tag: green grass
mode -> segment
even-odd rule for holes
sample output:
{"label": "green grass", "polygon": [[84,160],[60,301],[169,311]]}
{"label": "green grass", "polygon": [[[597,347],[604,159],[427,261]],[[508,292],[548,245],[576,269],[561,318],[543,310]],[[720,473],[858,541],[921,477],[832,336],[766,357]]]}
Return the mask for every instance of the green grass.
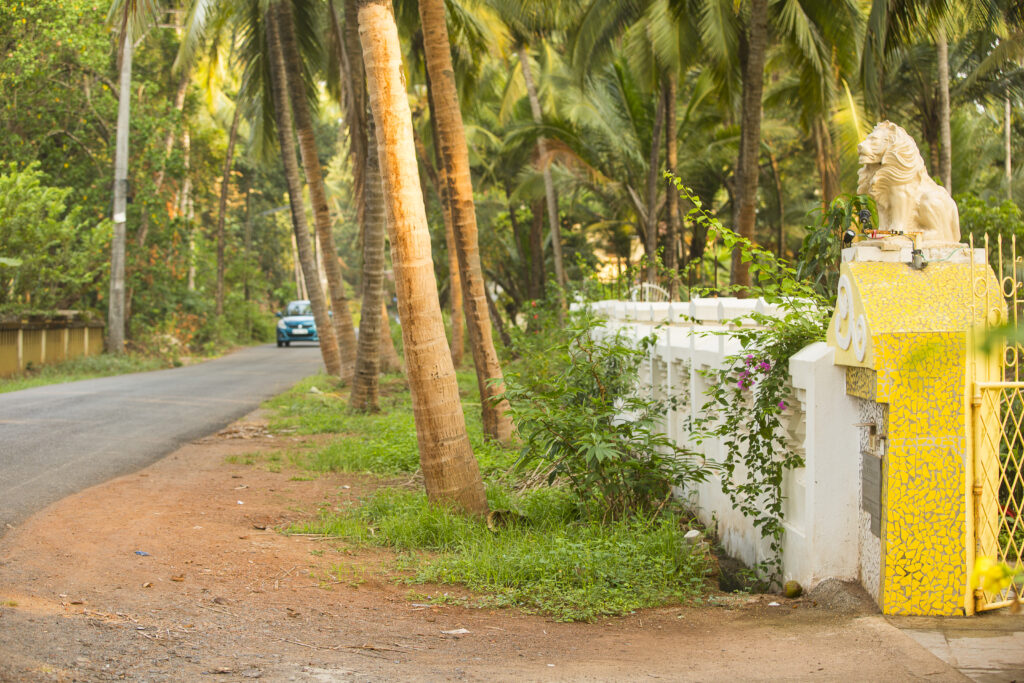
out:
{"label": "green grass", "polygon": [[347,511],[324,513],[319,520],[293,528],[294,532],[332,535],[357,544],[387,547],[402,551],[398,565],[402,579],[413,584],[433,583],[462,585],[482,596],[467,602],[482,607],[514,607],[547,614],[561,621],[586,620],[628,613],[641,608],[685,601],[702,595],[708,566],[707,555],[684,542],[686,526],[679,517],[667,514],[655,520],[639,518],[605,524],[578,518],[575,504],[559,489],[537,489],[513,500],[507,491],[500,493],[516,505],[517,522],[491,530],[485,522],[429,503],[422,492],[382,488],[360,506]]}
{"label": "green grass", "polygon": [[165,360],[129,354],[118,355],[102,354],[103,355],[83,357],[52,365],[48,365],[27,371],[17,376],[0,380],[0,394],[35,387],[101,377],[154,370],[170,367],[170,363]]}
{"label": "green grass", "polygon": [[[389,476],[415,472],[419,467],[418,447],[410,394],[401,375],[384,376],[381,385],[381,412],[369,415],[350,412],[348,408],[348,392],[346,388],[339,389],[334,380],[325,375],[316,375],[300,382],[288,391],[264,404],[274,413],[270,423],[271,432],[304,435],[331,434],[338,435],[326,444],[311,450],[303,456],[302,466],[316,472],[361,472]],[[479,403],[464,402],[464,410],[470,441],[484,474],[507,470],[515,459],[515,454],[499,447],[484,438],[479,411]],[[460,390],[463,396],[476,394],[475,376],[462,371],[459,375]]]}
{"label": "green grass", "polygon": [[[466,603],[490,607],[514,607],[547,614],[559,620],[585,620],[628,613],[641,608],[689,600],[703,593],[709,564],[705,551],[685,543],[686,521],[674,514],[604,523],[581,511],[569,492],[556,487],[517,493],[508,486],[517,454],[483,439],[475,377],[470,373],[458,373],[468,432],[485,478],[491,510],[512,510],[508,523],[489,528],[486,520],[468,517],[444,507],[430,504],[422,491],[384,487],[357,504],[341,508],[324,504],[317,519],[291,527],[290,532],[330,535],[357,546],[387,547],[396,551],[397,580],[418,584],[462,585],[478,595]],[[400,377],[388,377],[382,383],[382,412],[373,416],[349,413],[347,391],[323,375],[309,378],[265,405],[272,411],[271,430],[285,434],[335,434],[325,444],[289,454],[288,461],[309,472],[360,472],[393,477],[418,470],[418,449],[409,393]]]}

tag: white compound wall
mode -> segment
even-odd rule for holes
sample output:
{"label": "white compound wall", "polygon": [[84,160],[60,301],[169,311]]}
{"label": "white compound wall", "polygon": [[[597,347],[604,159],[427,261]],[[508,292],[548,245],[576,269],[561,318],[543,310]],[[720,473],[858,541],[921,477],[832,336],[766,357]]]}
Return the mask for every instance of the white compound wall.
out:
{"label": "white compound wall", "polygon": [[[804,458],[805,467],[788,472],[784,482],[785,503],[784,580],[795,579],[808,589],[826,578],[858,580],[864,563],[860,560],[861,524],[861,430],[857,400],[845,393],[845,368],[833,366],[833,350],[824,343],[815,343],[801,350],[790,360],[789,369],[794,399],[782,415],[788,439]],[[659,397],[670,395],[678,397],[679,405],[665,416],[665,432],[682,447],[701,453],[711,460],[720,461],[723,453],[720,442],[695,443],[686,429],[690,419],[700,414],[709,380],[703,372],[724,367],[726,357],[742,351],[739,342],[727,332],[735,327],[731,320],[755,310],[771,317],[779,312],[762,300],[714,298],[682,302],[641,302],[601,301],[589,305],[611,331],[621,329],[637,339],[655,332],[659,342],[641,372],[641,389]],[[734,509],[714,475],[708,481],[681,492],[703,523],[714,527],[726,552],[750,565],[766,558],[769,547],[748,519]]]}

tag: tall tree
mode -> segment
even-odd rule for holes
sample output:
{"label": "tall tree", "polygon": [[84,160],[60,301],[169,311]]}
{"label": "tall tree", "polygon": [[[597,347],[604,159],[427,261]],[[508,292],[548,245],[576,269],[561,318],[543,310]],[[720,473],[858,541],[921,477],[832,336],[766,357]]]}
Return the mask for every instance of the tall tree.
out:
{"label": "tall tree", "polygon": [[1012,149],[1011,140],[1012,110],[1010,98],[1005,98],[1004,115],[1004,173],[1006,188],[1006,197],[1009,201],[1013,201],[1012,174],[1012,166],[1011,161]]}
{"label": "tall tree", "polygon": [[375,134],[372,130],[372,118],[366,116],[365,76],[358,34],[356,0],[344,0],[345,23],[340,22],[333,2],[328,5],[332,51],[338,73],[330,82],[337,81],[336,88],[340,97],[348,128],[349,152],[353,173],[353,193],[363,246],[362,273],[362,312],[350,401],[351,409],[362,412],[376,412],[379,408],[379,380],[386,341],[390,341],[390,331],[384,300],[385,255],[386,227]]}
{"label": "tall tree", "polygon": [[951,147],[952,143],[950,115],[950,84],[948,44],[945,29],[940,26],[936,31],[936,50],[939,103],[940,144],[939,149],[939,174],[943,185],[951,195],[953,191],[952,180]]}
{"label": "tall tree", "polygon": [[294,128],[289,94],[288,75],[278,29],[276,12],[268,12],[265,17],[266,41],[270,71],[271,96],[282,162],[284,167],[289,196],[289,203],[299,259],[320,341],[320,348],[328,374],[340,377],[343,369],[334,329],[317,273],[314,251],[306,217],[294,139]]}
{"label": "tall tree", "polygon": [[379,382],[382,333],[390,334],[386,314],[383,318],[376,313],[384,303],[385,238],[386,232],[383,194],[380,175],[380,167],[374,128],[372,120],[367,123],[370,135],[366,152],[366,169],[363,177],[366,206],[363,218],[363,246],[362,315],[357,347],[357,356],[349,405],[355,410],[365,412],[376,412],[379,408]]}
{"label": "tall tree", "polygon": [[140,37],[157,9],[155,0],[113,0],[107,19],[118,27],[118,47],[119,81],[112,210],[114,230],[111,245],[111,269],[108,302],[108,312],[106,349],[110,353],[123,354],[126,329],[125,312],[126,306],[125,263],[128,180],[128,151],[130,127],[130,111],[133,55],[136,37]]}
{"label": "tall tree", "polygon": [[509,443],[512,431],[507,402],[496,398],[504,392],[501,368],[493,342],[489,313],[479,253],[478,234],[468,151],[453,70],[443,0],[418,0],[423,32],[425,53],[444,169],[444,177],[459,263],[459,275],[463,293],[463,302],[481,400],[483,425],[486,434],[502,443]]}
{"label": "tall tree", "polygon": [[398,34],[389,0],[359,0],[358,22],[366,72],[369,99],[375,123],[392,256],[406,358],[406,366],[413,402],[422,471],[428,496],[433,501],[455,503],[471,513],[484,514],[488,509],[480,472],[469,441],[441,313],[431,255],[430,237],[419,179]]}
{"label": "tall tree", "polygon": [[[767,0],[750,0],[750,12],[747,36],[747,47],[743,73],[741,121],[741,137],[736,176],[736,193],[738,197],[737,229],[738,235],[754,241],[758,185],[759,181],[763,85],[768,43],[767,10]],[[738,250],[733,253],[732,282],[740,287],[739,294],[744,297],[751,282],[749,264],[742,260]]]}
{"label": "tall tree", "polygon": [[215,307],[216,314],[219,318],[224,312],[225,284],[225,245],[226,237],[225,230],[228,194],[229,194],[232,165],[240,120],[241,107],[236,104],[229,132],[228,143],[225,155],[218,208],[217,227],[217,248]]}
{"label": "tall tree", "polygon": [[[537,153],[543,176],[547,215],[552,246],[558,295],[561,307],[565,307],[564,293],[562,291],[566,284],[560,229],[558,206],[545,139],[540,136],[537,141]],[[542,124],[543,116],[536,84],[533,75],[526,44],[521,42],[517,51],[534,122],[538,125]]]}
{"label": "tall tree", "polygon": [[[333,235],[331,218],[313,128],[312,119],[298,46],[291,0],[276,3],[277,21],[280,31],[280,43],[285,62],[292,111],[316,229],[322,251],[333,313],[333,323],[342,363],[341,374],[342,379],[350,379],[355,366],[356,346],[355,331]],[[308,34],[312,27],[304,27]]]}
{"label": "tall tree", "polygon": [[[670,273],[675,273],[681,267],[685,267],[685,262],[680,263],[681,227],[679,205],[679,194],[674,186],[670,184],[666,193],[668,241],[666,250],[665,265]],[[670,72],[667,77],[664,95],[666,103],[666,173],[674,175],[677,171],[678,163],[677,123],[676,105],[678,78],[676,72]],[[674,276],[669,281],[670,298],[674,300],[678,295],[679,278]]]}

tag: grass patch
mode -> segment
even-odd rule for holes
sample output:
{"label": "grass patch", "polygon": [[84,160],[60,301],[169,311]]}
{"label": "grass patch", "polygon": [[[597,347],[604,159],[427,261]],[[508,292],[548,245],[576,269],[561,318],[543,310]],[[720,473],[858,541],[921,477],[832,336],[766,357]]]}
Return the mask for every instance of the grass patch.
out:
{"label": "grass patch", "polygon": [[561,621],[586,620],[628,613],[641,608],[684,601],[701,595],[709,564],[704,551],[685,542],[686,525],[678,515],[664,515],[656,519],[636,518],[606,524],[579,518],[575,504],[562,489],[536,489],[514,499],[508,491],[490,491],[492,500],[502,498],[514,503],[518,521],[492,531],[484,520],[471,518],[429,503],[422,492],[382,488],[357,509],[323,514],[319,520],[293,529],[297,532],[333,535],[358,544],[388,547],[402,552],[398,565],[404,580],[414,584],[433,583],[462,585],[484,596],[469,602],[482,607],[513,607],[545,613]]}
{"label": "grass patch", "polygon": [[[286,464],[294,467],[298,466],[302,456],[294,452],[276,451],[256,452],[234,455],[230,455],[225,458],[226,463],[250,466],[258,466],[267,471],[274,473],[280,473]],[[316,478],[311,476],[306,479]]]}
{"label": "grass patch", "polygon": [[[390,476],[415,472],[419,467],[419,454],[410,394],[402,375],[386,375],[381,380],[381,413],[364,414],[349,412],[347,388],[339,388],[332,378],[322,374],[304,379],[287,392],[269,401],[264,405],[275,413],[270,422],[270,431],[280,434],[338,434],[336,438],[324,445],[311,450],[299,459],[301,467],[318,472],[357,472]],[[507,470],[515,460],[516,455],[484,439],[478,403],[464,402],[464,411],[469,437],[475,454],[485,475]],[[460,391],[464,396],[476,394],[475,376],[470,372],[459,372]]]}
{"label": "grass patch", "polygon": [[71,382],[80,380],[154,370],[171,367],[172,363],[167,360],[131,354],[102,354],[97,356],[82,357],[52,365],[47,365],[28,370],[17,376],[0,380],[0,393],[4,393],[41,386]]}
{"label": "grass patch", "polygon": [[[561,621],[586,620],[628,613],[641,608],[686,601],[703,594],[709,562],[705,549],[685,543],[686,519],[669,511],[656,518],[642,516],[606,523],[584,510],[570,492],[557,486],[516,493],[510,487],[510,471],[518,455],[483,439],[475,377],[470,371],[458,375],[469,436],[485,477],[491,510],[510,510],[503,524],[494,525],[427,502],[425,492],[383,487],[356,505],[338,508],[325,503],[316,519],[290,527],[289,532],[334,536],[357,546],[390,548],[396,552],[397,580],[415,584],[463,585],[480,597],[463,600],[468,604],[489,607],[512,607],[548,614]],[[389,476],[413,473],[420,467],[410,396],[401,377],[388,377],[382,384],[382,412],[373,416],[349,413],[346,392],[325,375],[309,378],[266,404],[273,412],[270,430],[287,434],[336,434],[328,443],[292,455],[297,466],[310,472],[360,472]],[[337,582],[350,571],[342,565],[334,568]]]}

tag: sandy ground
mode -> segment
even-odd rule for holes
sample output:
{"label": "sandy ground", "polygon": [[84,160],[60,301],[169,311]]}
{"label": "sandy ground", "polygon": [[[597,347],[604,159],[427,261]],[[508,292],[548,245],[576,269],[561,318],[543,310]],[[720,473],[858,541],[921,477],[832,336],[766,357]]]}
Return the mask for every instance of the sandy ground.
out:
{"label": "sandy ground", "polygon": [[353,475],[331,475],[312,480],[294,480],[295,471],[226,463],[226,457],[279,448],[296,437],[269,437],[257,413],[217,435],[189,445],[144,470],[66,498],[0,538],[0,681],[213,680],[333,681],[450,680],[498,681],[789,680],[967,680],[848,593],[817,593],[793,602],[773,596],[717,595],[703,605],[662,608],[593,623],[566,624],[512,610],[475,610],[452,605],[427,606],[414,594],[457,589],[398,585],[387,579],[389,554],[309,537],[283,536],[274,527],[314,515],[320,505],[341,506],[376,486],[372,479]]}

